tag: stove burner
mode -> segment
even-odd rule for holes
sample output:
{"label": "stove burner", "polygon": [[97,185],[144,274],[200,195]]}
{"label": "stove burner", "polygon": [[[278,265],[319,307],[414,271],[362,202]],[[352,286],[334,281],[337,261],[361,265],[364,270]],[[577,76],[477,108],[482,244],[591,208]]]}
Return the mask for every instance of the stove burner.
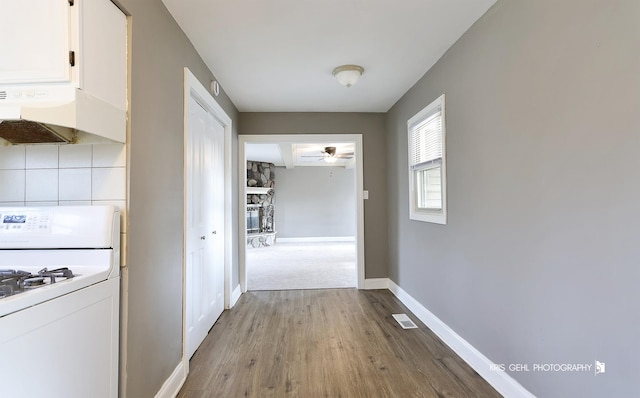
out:
{"label": "stove burner", "polygon": [[73,278],[75,276],[70,269],[65,267],[52,270],[44,268],[36,274],[20,270],[4,269],[0,270],[0,298],[7,297],[33,289],[51,284],[56,283],[58,278],[65,280]]}
{"label": "stove burner", "polygon": [[45,268],[39,271],[38,274],[43,277],[50,277],[52,282],[50,283],[55,283],[55,278],[63,278],[68,279],[74,277],[72,271],[65,267],[66,268],[62,268],[51,270],[50,271]]}
{"label": "stove burner", "polygon": [[0,270],[0,279],[5,279],[5,278],[21,276],[25,276],[32,275],[28,272],[19,270],[18,271],[9,269],[2,269],[4,270]]}
{"label": "stove burner", "polygon": [[39,287],[45,284],[45,278],[43,277],[31,277],[33,278],[28,278],[24,279],[24,287],[27,288]]}
{"label": "stove burner", "polygon": [[14,288],[10,285],[6,284],[8,285],[0,285],[0,298],[1,298],[13,295],[14,293]]}

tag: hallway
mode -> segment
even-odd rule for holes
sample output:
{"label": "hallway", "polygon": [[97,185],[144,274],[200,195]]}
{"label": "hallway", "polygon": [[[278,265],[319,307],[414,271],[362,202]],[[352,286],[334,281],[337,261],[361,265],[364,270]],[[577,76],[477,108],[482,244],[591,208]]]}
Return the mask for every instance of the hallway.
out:
{"label": "hallway", "polygon": [[419,329],[403,330],[390,315],[394,313],[406,313],[416,320],[400,302],[387,290],[329,289],[249,292],[243,295],[233,309],[224,312],[190,362],[190,373],[178,397],[182,398],[205,397],[367,397],[498,397],[501,396],[421,323]]}

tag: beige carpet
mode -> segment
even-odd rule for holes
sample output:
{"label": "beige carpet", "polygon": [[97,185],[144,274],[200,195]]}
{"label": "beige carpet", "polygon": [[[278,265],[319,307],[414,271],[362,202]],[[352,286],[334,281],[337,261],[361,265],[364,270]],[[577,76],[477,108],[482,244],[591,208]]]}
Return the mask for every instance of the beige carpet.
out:
{"label": "beige carpet", "polygon": [[247,248],[246,264],[247,268],[247,290],[281,290],[355,287],[357,278],[355,260],[355,242],[284,243],[278,242],[272,246],[256,248]]}

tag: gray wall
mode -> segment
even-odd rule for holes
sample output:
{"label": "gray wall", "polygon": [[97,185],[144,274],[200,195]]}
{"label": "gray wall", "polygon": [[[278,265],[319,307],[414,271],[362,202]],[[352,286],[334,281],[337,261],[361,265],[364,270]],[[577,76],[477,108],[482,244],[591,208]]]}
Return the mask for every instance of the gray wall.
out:
{"label": "gray wall", "polygon": [[[131,92],[130,107],[131,133],[129,142],[130,160],[128,265],[129,283],[128,302],[129,320],[127,335],[128,379],[126,393],[129,398],[153,397],[181,360],[182,344],[183,212],[183,67],[187,65],[207,88],[213,77],[181,30],[159,0],[121,0],[120,2],[131,16]],[[231,118],[237,129],[237,109],[222,92],[217,100]],[[238,283],[237,264],[234,259],[234,285]],[[237,204],[237,185],[231,190],[235,196],[233,203]],[[234,217],[234,227],[233,236],[237,236],[237,217]],[[237,248],[233,258],[237,260]]]}
{"label": "gray wall", "polygon": [[[639,243],[640,203],[640,23],[640,4],[637,0],[591,1],[516,1],[498,1],[388,113],[388,129],[390,278],[495,363],[606,363],[606,374],[549,372],[511,373],[525,388],[540,397],[586,397],[631,396],[640,392],[640,346]],[[449,225],[444,226],[408,220],[407,120],[444,92],[446,96]]]}
{"label": "gray wall", "polygon": [[386,159],[386,147],[385,114],[379,113],[240,113],[240,134],[257,135],[269,134],[273,135],[284,134],[363,134],[364,189],[369,191],[369,199],[364,201],[365,253],[365,278],[387,277],[387,244],[387,199],[386,190],[387,172],[385,167]]}
{"label": "gray wall", "polygon": [[290,170],[280,166],[276,170],[276,204],[274,217],[278,238],[323,237],[354,237],[356,232],[355,179],[355,168],[329,167],[324,167],[297,167]]}

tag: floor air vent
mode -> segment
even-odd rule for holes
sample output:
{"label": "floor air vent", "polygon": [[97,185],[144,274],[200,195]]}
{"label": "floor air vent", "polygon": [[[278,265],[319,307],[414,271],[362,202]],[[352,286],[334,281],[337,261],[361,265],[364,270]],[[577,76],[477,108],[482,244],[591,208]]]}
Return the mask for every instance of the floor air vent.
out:
{"label": "floor air vent", "polygon": [[403,329],[414,329],[419,327],[405,314],[392,314],[393,318],[398,322]]}

